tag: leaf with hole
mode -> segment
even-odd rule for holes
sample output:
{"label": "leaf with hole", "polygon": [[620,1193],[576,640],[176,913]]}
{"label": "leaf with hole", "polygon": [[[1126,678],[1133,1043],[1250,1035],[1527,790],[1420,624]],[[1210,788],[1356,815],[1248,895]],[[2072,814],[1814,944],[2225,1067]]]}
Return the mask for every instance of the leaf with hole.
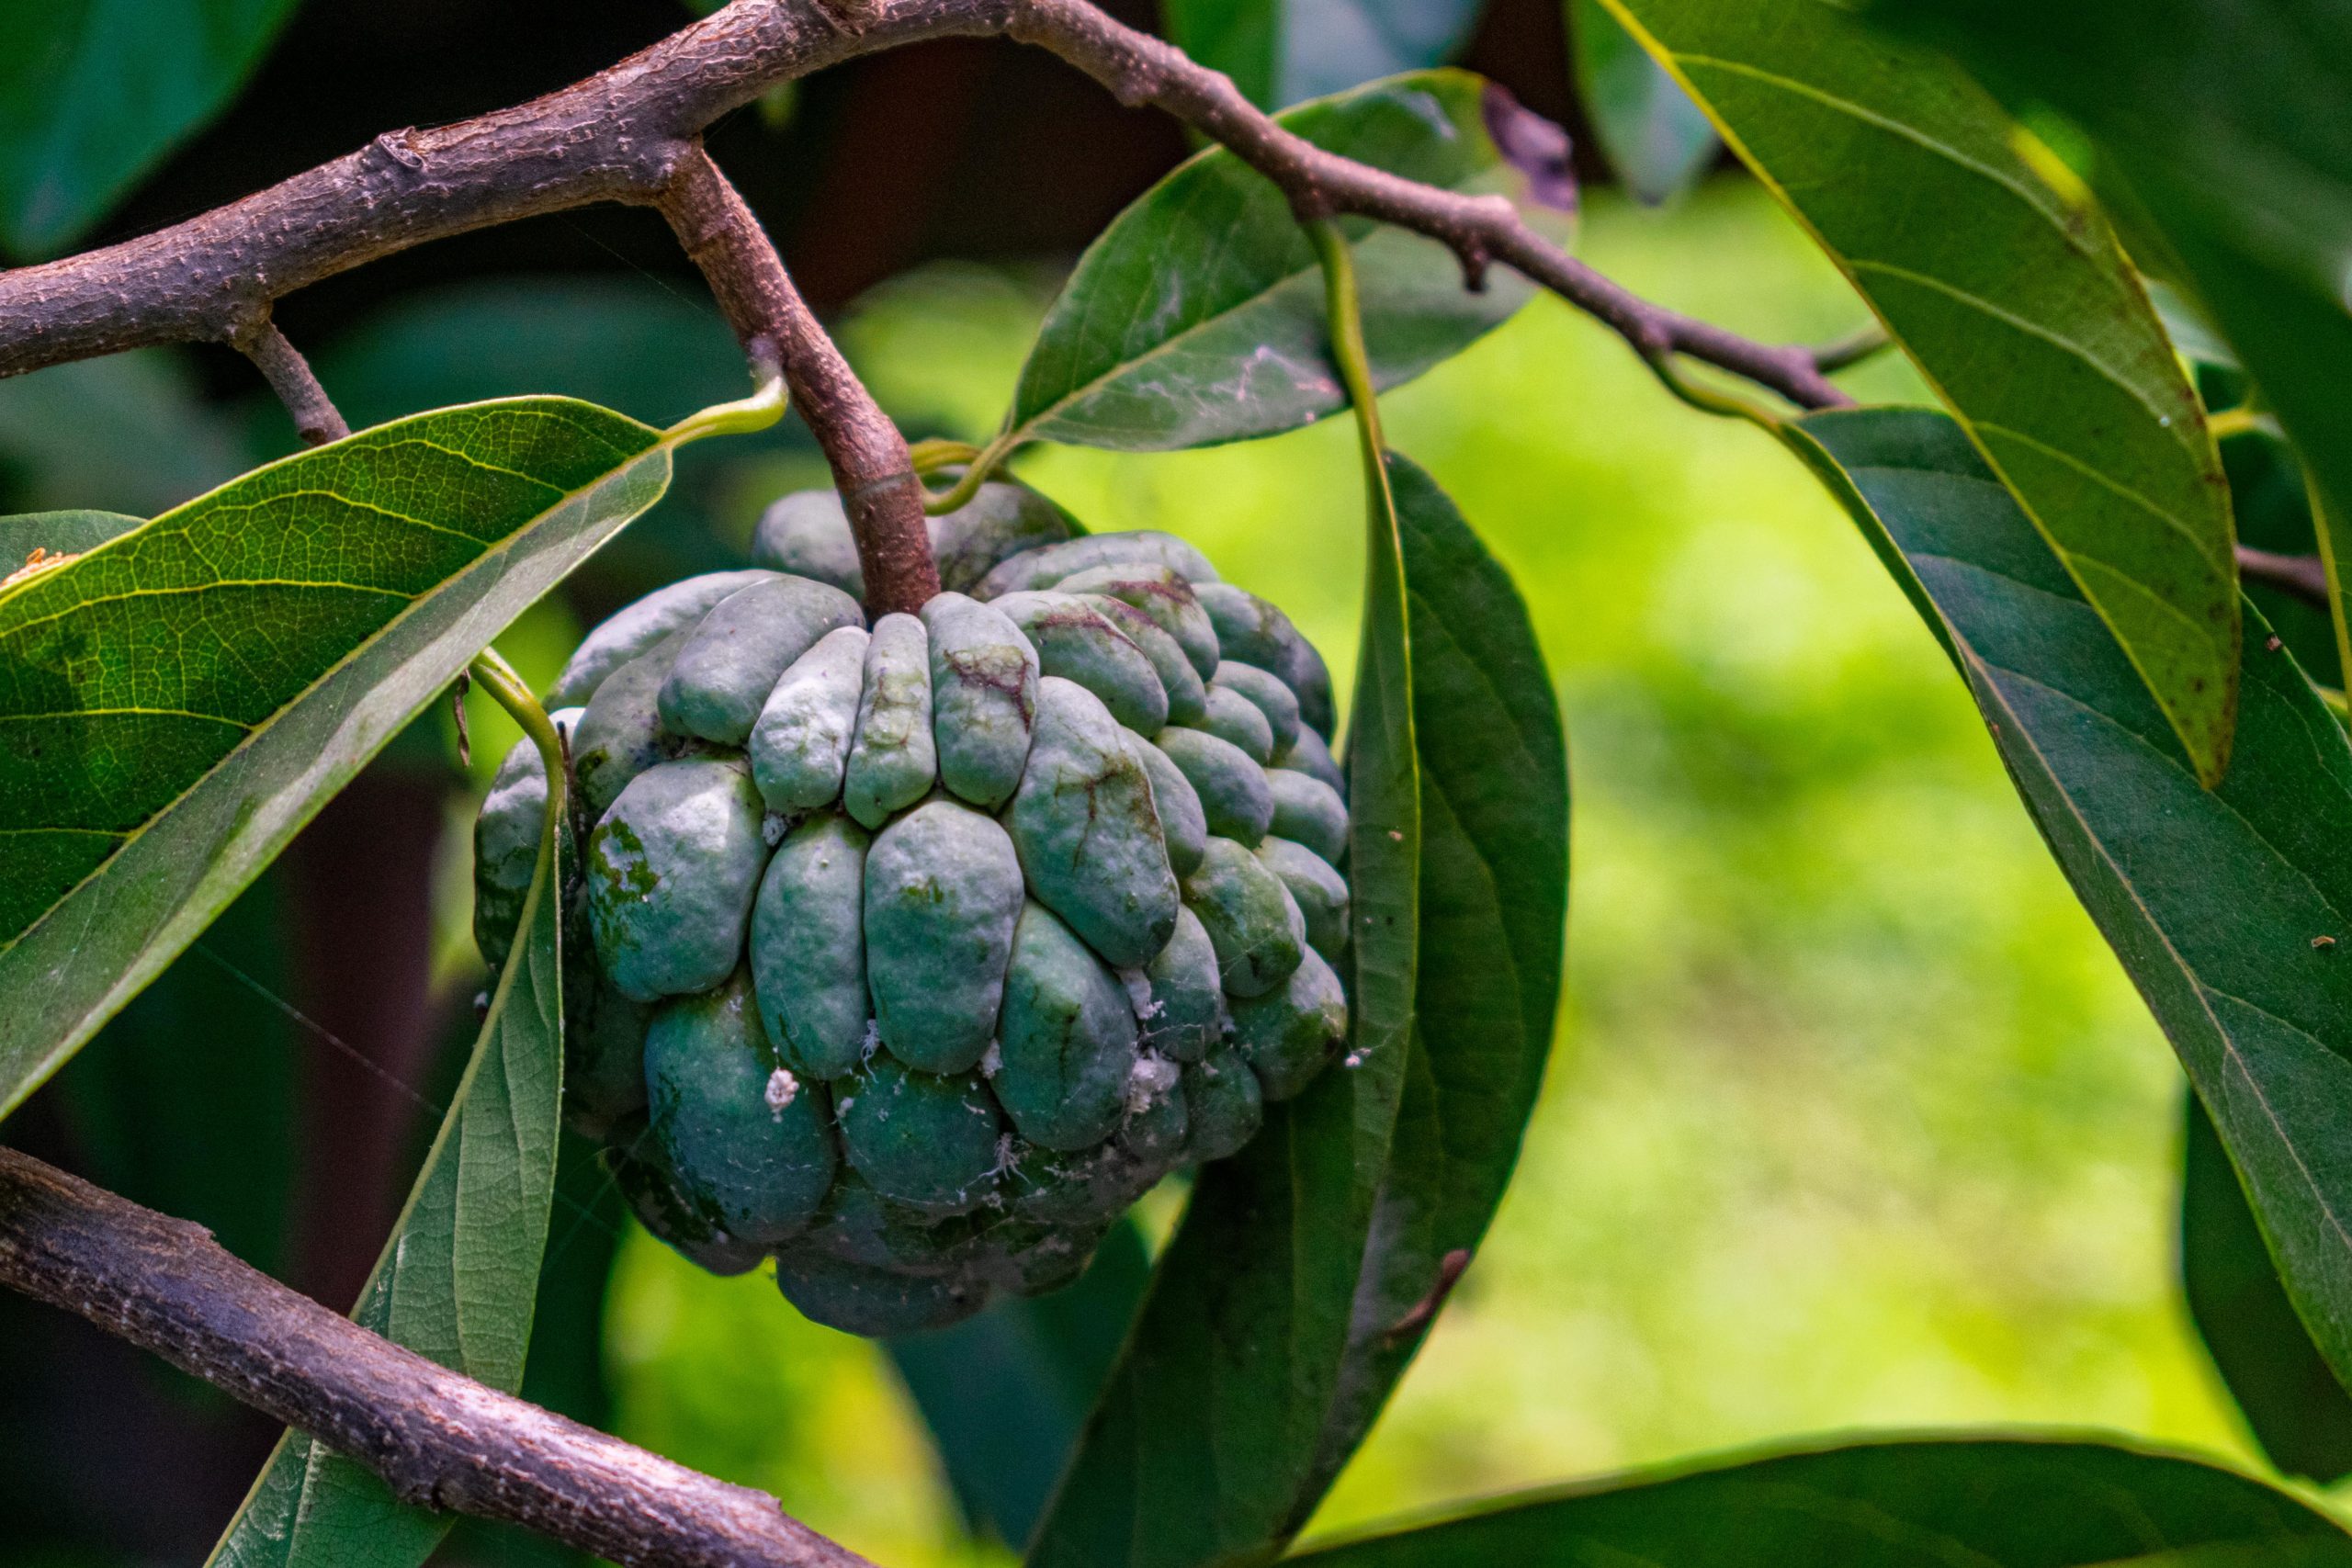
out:
{"label": "leaf with hole", "polygon": [[201,931],[338,788],[450,682],[499,631],[664,490],[676,438],[585,402],[524,398],[417,415],[266,467],[0,592],[0,1115],[14,1108]]}
{"label": "leaf with hole", "polygon": [[[547,829],[507,964],[496,981],[474,1053],[401,1214],[352,1315],[360,1325],[492,1387],[512,1393],[522,1383],[546,1247],[558,1158],[562,1065],[561,885],[569,835]],[[298,1431],[287,1432],[209,1560],[211,1568],[417,1568],[455,1522],[447,1513],[403,1505],[376,1474]]]}
{"label": "leaf with hole", "polygon": [[24,257],[55,253],[82,235],[164,157],[227,105],[296,7],[297,0],[185,0],[161,6],[136,0],[18,0],[0,14],[0,33],[9,43],[0,53],[0,244]]}
{"label": "leaf with hole", "polygon": [[1438,65],[1464,43],[1480,9],[1476,0],[1170,0],[1163,11],[1168,37],[1197,62],[1225,73],[1261,108],[1277,108],[1405,72]]}
{"label": "leaf with hole", "polygon": [[2053,160],[2029,161],[2013,121],[1986,93],[1939,56],[1887,43],[1823,0],[1605,0],[1709,110],[1736,151],[1781,197],[1855,283],[2055,548],[2073,579],[2115,631],[2208,784],[2219,777],[2229,757],[2238,684],[2239,615],[2228,494],[2202,412],[2143,288],[2101,215],[2079,193],[2047,182]]}
{"label": "leaf with hole", "polygon": [[2352,744],[2287,650],[2250,610],[2236,759],[2219,787],[2209,792],[2113,637],[2018,506],[1950,420],[1924,410],[1817,413],[1789,428],[1788,440],[1841,499],[1959,663],[2022,797],[2068,878],[2164,1028],[2231,1155],[2294,1307],[2339,1379],[2352,1374],[2352,1125],[2342,1108],[2352,1101]]}
{"label": "leaf with hole", "polygon": [[[1050,308],[1022,370],[1007,429],[1017,443],[1041,439],[1133,450],[1167,450],[1276,434],[1344,410],[1347,399],[1325,352],[1322,282],[1315,256],[1277,187],[1221,148],[1195,156],[1128,207],[1089,248]],[[1286,128],[1323,148],[1443,188],[1527,197],[1531,177],[1503,157],[1487,128],[1488,112],[1520,114],[1480,79],[1460,71],[1431,71],[1393,79],[1281,115]],[[1341,220],[1355,254],[1374,379],[1383,389],[1415,378],[1507,320],[1532,293],[1525,280],[1497,267],[1479,294],[1464,290],[1460,265],[1443,244],[1401,230]]]}
{"label": "leaf with hole", "polygon": [[2352,1562],[2352,1540],[2330,1518],[2285,1491],[2193,1459],[2087,1442],[1960,1437],[1871,1442],[1815,1451],[1716,1461],[1677,1472],[1641,1474],[1504,1499],[1456,1517],[1305,1554],[1301,1568],[1600,1568],[1600,1564],[1714,1568],[2339,1568]]}
{"label": "leaf with hole", "polygon": [[1499,1205],[1542,1083],[1559,1001],[1568,873],[1568,781],[1564,733],[1552,685],[1525,606],[1510,580],[1433,479],[1408,457],[1387,457],[1403,546],[1421,801],[1415,1018],[1409,1066],[1351,1321],[1350,1343],[1311,1479],[1293,1506],[1292,1527],[1299,1527],[1371,1427]]}
{"label": "leaf with hole", "polygon": [[1598,0],[1573,0],[1568,8],[1573,67],[1579,103],[1609,163],[1634,197],[1646,205],[1661,205],[1683,194],[1706,170],[1723,146],[1713,124],[1668,71],[1652,58]]}

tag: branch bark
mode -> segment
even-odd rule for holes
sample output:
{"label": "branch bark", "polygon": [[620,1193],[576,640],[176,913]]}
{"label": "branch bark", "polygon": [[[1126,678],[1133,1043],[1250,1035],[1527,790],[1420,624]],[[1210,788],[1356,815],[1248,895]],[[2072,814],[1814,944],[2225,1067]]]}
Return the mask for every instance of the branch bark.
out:
{"label": "branch bark", "polygon": [[872,1568],[866,1560],[789,1518],[767,1495],[719,1482],[469,1380],[376,1336],[253,1269],[220,1247],[204,1228],[147,1210],[14,1150],[0,1148],[0,1283],[77,1314],[368,1466],[405,1501],[510,1522],[632,1568]]}
{"label": "branch bark", "polygon": [[2239,545],[2234,551],[2241,574],[2249,581],[2260,582],[2300,598],[2324,611],[2330,607],[2325,570],[2319,556],[2281,554]]}
{"label": "branch bark", "polygon": [[305,445],[317,446],[350,434],[350,429],[304,357],[274,322],[266,318],[234,344],[263,375],[295,423],[298,435]]}
{"label": "branch bark", "polygon": [[660,205],[686,162],[703,157],[696,137],[712,121],[775,84],[864,53],[938,37],[1007,35],[1046,49],[1095,77],[1126,104],[1153,104],[1228,147],[1281,186],[1303,218],[1355,212],[1430,235],[1453,248],[1473,282],[1499,260],[1610,325],[1653,366],[1677,354],[1718,366],[1810,409],[1850,401],[1801,346],[1766,345],[1644,300],[1536,235],[1500,196],[1472,197],[1423,186],[1315,148],[1250,105],[1227,78],[1078,0],[740,0],[598,75],[524,105],[437,129],[389,131],[359,151],[181,224],[109,248],[0,274],[0,376],[156,343],[232,340],[277,298],[337,273],[431,239],[599,201]]}
{"label": "branch bark", "polygon": [[915,613],[941,590],[924,519],[923,495],[902,435],[862,384],[796,288],[755,216],[700,145],[679,160],[657,203],[688,254],[701,269],[761,379],[781,368],[797,408],[825,452],[858,546],[868,607],[877,613]]}

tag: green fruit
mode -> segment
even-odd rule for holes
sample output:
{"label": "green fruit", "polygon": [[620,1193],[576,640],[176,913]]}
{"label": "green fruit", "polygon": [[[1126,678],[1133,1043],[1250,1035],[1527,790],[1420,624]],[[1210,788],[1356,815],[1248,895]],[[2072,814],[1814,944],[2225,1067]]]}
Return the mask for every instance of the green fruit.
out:
{"label": "green fruit", "polygon": [[763,1030],[749,975],[741,972],[713,992],[666,1001],[654,1014],[644,1049],[650,1142],[684,1194],[732,1237],[753,1246],[774,1246],[807,1229],[833,1183],[838,1161],[824,1085],[802,1079],[783,1066]]}
{"label": "green fruit", "polygon": [[1216,672],[1221,654],[1213,623],[1201,604],[1189,581],[1177,570],[1163,565],[1128,562],[1101,566],[1071,573],[1055,585],[1058,592],[1085,594],[1102,594],[1140,610],[1169,634],[1184,651],[1196,674],[1204,682]]}
{"label": "green fruit", "polygon": [[1094,535],[1034,548],[1009,557],[991,570],[971,592],[975,598],[989,600],[1009,592],[1048,588],[1080,571],[1114,564],[1159,565],[1171,569],[1195,586],[1217,581],[1216,570],[1197,548],[1179,537],[1157,531],[1138,530]]}
{"label": "green fruit", "polygon": [[1188,874],[1198,863],[1207,838],[1206,819],[1198,795],[1184,774],[1163,751],[1135,731],[1121,727],[1121,735],[1130,755],[1141,764],[1149,781],[1154,807],[1160,823],[1167,857],[1176,876]]}
{"label": "green fruit", "polygon": [[828,811],[804,819],[787,834],[768,863],[754,903],[750,933],[750,962],[763,1026],[787,1067],[816,1081],[839,1077],[858,1065],[867,1048],[870,1016],[863,919],[864,889],[869,839],[865,830],[846,818]]}
{"label": "green fruit", "polygon": [[854,734],[870,635],[861,628],[844,627],[827,634],[786,670],[765,700],[746,748],[755,782],[770,809],[780,812],[806,811],[831,804],[841,798],[848,755]]}
{"label": "green fruit", "polygon": [[1269,769],[1265,776],[1272,804],[1270,833],[1305,845],[1334,866],[1346,858],[1349,834],[1349,820],[1346,805],[1335,789],[1312,774],[1282,768]]}
{"label": "green fruit", "polygon": [[675,632],[605,679],[587,702],[572,740],[573,772],[583,802],[592,818],[606,813],[630,781],[675,753],[676,739],[662,724],[658,705],[659,693],[692,630],[690,626]]}
{"label": "green fruit", "polygon": [[1247,849],[1232,840],[1212,836],[1200,868],[1183,882],[1183,901],[1206,929],[1218,961],[1223,991],[1235,998],[1255,998],[1280,987],[1300,964],[1303,937],[1293,925],[1298,915],[1281,880]]}
{"label": "green fruit", "polygon": [[1201,730],[1172,727],[1159,733],[1154,742],[1192,784],[1201,805],[1208,833],[1253,846],[1265,834],[1272,817],[1272,799],[1265,770],[1231,741]]}
{"label": "green fruit", "polygon": [[985,1288],[956,1276],[911,1275],[849,1261],[805,1243],[778,1249],[775,1259],[777,1288],[795,1307],[813,1322],[848,1333],[881,1338],[945,1327],[973,1314],[986,1303]]}
{"label": "green fruit", "polygon": [[768,853],[762,831],[764,808],[741,761],[695,759],[662,763],[634,779],[591,834],[586,868],[590,920],[600,962],[623,995],[643,1001],[708,989],[728,978],[742,953],[752,905]]}
{"label": "green fruit", "polygon": [[1299,698],[1280,677],[1250,664],[1229,660],[1219,662],[1212,675],[1212,687],[1233,691],[1255,705],[1268,722],[1271,753],[1284,752],[1295,743],[1301,728]]}
{"label": "green fruit", "polygon": [[1271,770],[1301,772],[1322,782],[1344,800],[1348,795],[1345,776],[1323,738],[1302,724],[1295,741],[1289,749],[1278,750],[1269,765]]}
{"label": "green fruit", "polygon": [[[492,972],[503,968],[537,866],[547,799],[546,772],[536,745],[526,737],[514,743],[499,765],[474,826],[476,894],[472,922],[477,946]],[[582,710],[569,707],[549,716],[552,722],[568,730],[577,725]]]}
{"label": "green fruit", "polygon": [[730,1276],[748,1272],[759,1264],[766,1250],[731,1236],[684,1190],[651,1146],[643,1117],[637,1117],[616,1127],[601,1158],[631,1209],[649,1230],[691,1261],[717,1275]]}
{"label": "green fruit", "polygon": [[866,975],[881,1041],[900,1062],[927,1073],[958,1074],[978,1064],[994,1032],[1024,892],[1021,866],[1012,840],[996,820],[951,799],[936,798],[897,819],[876,836],[865,859],[863,920]]}
{"label": "green fruit", "polygon": [[583,943],[565,948],[564,1108],[568,1125],[585,1137],[607,1137],[626,1119],[645,1110],[647,1103],[644,1049],[653,1009],[620,994],[595,964],[592,946]]}
{"label": "green fruit", "polygon": [[1166,715],[1163,723],[1197,723],[1206,711],[1206,691],[1204,681],[1179,643],[1148,615],[1112,596],[1089,593],[1073,593],[1069,596],[1095,609],[1147,656],[1164,693]]}
{"label": "green fruit", "polygon": [[1282,985],[1256,997],[1236,1000],[1232,1007],[1236,1049],[1256,1075],[1269,1103],[1290,1099],[1302,1091],[1345,1044],[1347,1030],[1346,1000],[1340,980],[1321,956],[1309,948]]}
{"label": "green fruit", "polygon": [[1216,628],[1224,659],[1256,666],[1281,678],[1297,697],[1302,719],[1328,739],[1333,731],[1335,713],[1329,673],[1320,656],[1280,608],[1253,594],[1224,583],[1195,581],[1195,592]]}
{"label": "green fruit", "polygon": [[743,745],[784,671],[826,635],[838,629],[863,626],[864,617],[855,601],[835,588],[797,577],[775,577],[741,590],[714,607],[689,634],[661,689],[657,703],[663,726],[673,734],[733,746]]}
{"label": "green fruit", "polygon": [[1256,857],[1281,879],[1301,915],[1307,942],[1327,959],[1337,963],[1349,941],[1350,890],[1344,879],[1327,861],[1304,845],[1278,836],[1268,836],[1255,850]]}
{"label": "green fruit", "polygon": [[1073,682],[1094,694],[1119,722],[1145,733],[1153,733],[1166,722],[1169,697],[1151,659],[1097,605],[1075,595],[1023,592],[991,602],[1021,629],[1036,650],[1042,673]]}
{"label": "green fruit", "polygon": [[1214,944],[1198,917],[1188,908],[1180,908],[1170,942],[1139,972],[1128,970],[1130,992],[1141,991],[1136,1010],[1142,1025],[1142,1042],[1148,1049],[1179,1063],[1198,1062],[1217,1046],[1226,1026],[1219,964]]}
{"label": "green fruit", "polygon": [[876,623],[867,649],[856,727],[844,771],[843,797],[849,813],[869,829],[880,827],[890,814],[914,803],[929,792],[936,775],[928,642],[922,622],[912,615],[891,613]]}
{"label": "green fruit", "polygon": [[949,591],[925,604],[920,615],[929,637],[934,740],[941,783],[952,793],[991,811],[1009,799],[1017,786],[1028,754],[1040,661],[1027,637],[1000,610]]}
{"label": "green fruit", "polygon": [[1183,1077],[1189,1118],[1190,1156],[1203,1162],[1227,1158],[1240,1151],[1256,1134],[1263,1122],[1264,1093],[1257,1077],[1237,1049],[1222,1046],[1202,1061],[1185,1066]]}
{"label": "green fruit", "polygon": [[757,570],[707,573],[673,583],[647,595],[610,617],[593,631],[568,661],[545,698],[549,708],[582,705],[612,672],[679,630],[690,628],[718,603],[741,589],[774,577],[772,572]]}
{"label": "green fruit", "polygon": [[1145,963],[1163,947],[1173,929],[1179,896],[1144,765],[1127,751],[1116,722],[1091,694],[1071,682],[1046,675],[1039,681],[1038,714],[1028,763],[1007,818],[1031,896],[1058,915],[1105,961],[1124,968]]}
{"label": "green fruit", "polygon": [[770,505],[755,527],[751,548],[752,559],[761,566],[830,585],[862,602],[865,596],[861,562],[839,495],[829,488],[789,493]]}
{"label": "green fruit", "polygon": [[1218,684],[1206,687],[1204,716],[1191,727],[1224,740],[1241,751],[1250,762],[1262,768],[1272,753],[1273,740],[1271,724],[1259,705],[1227,685]]}
{"label": "green fruit", "polygon": [[999,1061],[990,1077],[991,1087],[1020,1135],[1035,1145],[1064,1152],[1083,1149],[1106,1138],[1121,1121],[1137,1055],[1137,1026],[1127,989],[1109,968],[1049,910],[1034,901],[1022,908],[1003,988]]}
{"label": "green fruit", "polygon": [[837,1118],[849,1164],[884,1198],[934,1214],[957,1214],[979,1205],[995,1188],[1009,1135],[1001,1112],[984,1080],[976,1072],[942,1077],[911,1070],[883,1051],[836,1088]]}

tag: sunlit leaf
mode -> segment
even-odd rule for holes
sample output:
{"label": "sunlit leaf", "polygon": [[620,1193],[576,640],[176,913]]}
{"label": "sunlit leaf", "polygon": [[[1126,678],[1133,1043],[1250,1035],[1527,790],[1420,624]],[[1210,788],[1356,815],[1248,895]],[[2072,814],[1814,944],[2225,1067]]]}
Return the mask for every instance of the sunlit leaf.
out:
{"label": "sunlit leaf", "polygon": [[220,110],[247,77],[299,0],[180,0],[159,6],[138,0],[7,0],[0,6],[0,245],[25,256],[53,253],[80,236],[164,156]]}
{"label": "sunlit leaf", "polygon": [[2064,872],[2161,1023],[2229,1150],[2295,1309],[2339,1379],[2352,1374],[2352,1123],[2342,1109],[2352,1100],[2352,746],[2288,650],[2249,610],[2245,688],[2235,760],[2218,789],[2208,792],[2110,633],[1952,422],[1922,410],[1889,410],[1811,415],[1788,438],[1848,505],[1891,569],[1954,654],[2024,800]]}
{"label": "sunlit leaf", "polygon": [[[547,832],[512,953],[494,987],[471,1061],[405,1206],[352,1315],[359,1325],[490,1386],[512,1393],[522,1383],[547,1237],[558,1156],[562,1063],[561,899],[558,895],[569,833]],[[448,1514],[402,1505],[373,1472],[298,1432],[288,1431],[212,1555],[212,1568],[411,1568],[424,1562],[454,1521]]]}
{"label": "sunlit leaf", "polygon": [[2140,285],[2104,220],[2051,158],[2030,159],[2010,116],[1940,56],[1888,43],[1824,0],[1605,0],[1713,114],[1735,149],[1808,226],[1868,299],[2056,549],[2071,577],[2113,628],[2209,784],[2229,758],[2238,684],[2239,613],[2226,488],[2200,407]]}
{"label": "sunlit leaf", "polygon": [[[1322,284],[1315,257],[1277,188],[1221,148],[1192,159],[1132,204],[1090,247],[1050,309],[1022,372],[1010,421],[1015,436],[1143,451],[1198,446],[1281,432],[1343,410],[1347,400],[1324,350]],[[1456,189],[1524,195],[1530,177],[1500,155],[1487,123],[1491,88],[1463,72],[1435,71],[1402,77],[1286,112],[1282,122],[1316,144],[1418,180]],[[1413,378],[1508,319],[1532,292],[1524,280],[1498,267],[1481,294],[1465,290],[1459,264],[1443,245],[1416,234],[1349,220],[1374,379],[1383,389]]]}
{"label": "sunlit leaf", "polygon": [[582,402],[528,398],[419,415],[263,468],[68,561],[0,591],[0,1114],[13,1108],[197,935],[313,813],[516,615],[663,491],[671,448],[661,432]]}
{"label": "sunlit leaf", "polygon": [[1881,1442],[1713,1464],[1691,1472],[1636,1476],[1505,1499],[1459,1517],[1311,1553],[1299,1561],[1317,1568],[2337,1568],[2352,1560],[2352,1541],[2326,1517],[2281,1490],[2195,1460],[2082,1442],[1956,1438]]}

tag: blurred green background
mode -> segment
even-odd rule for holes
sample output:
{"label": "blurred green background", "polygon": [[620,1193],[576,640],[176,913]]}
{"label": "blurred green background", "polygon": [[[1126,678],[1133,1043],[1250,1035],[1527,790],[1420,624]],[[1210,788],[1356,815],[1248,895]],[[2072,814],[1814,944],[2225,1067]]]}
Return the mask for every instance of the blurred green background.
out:
{"label": "blurred green background", "polygon": [[[1391,439],[1433,470],[1519,580],[1567,716],[1576,796],[1568,980],[1558,1049],[1516,1183],[1491,1235],[1396,1401],[1315,1523],[1321,1531],[1466,1496],[1784,1436],[1849,1428],[2019,1422],[2098,1427],[2254,1459],[2188,1325],[2175,1282],[2178,1077],[2166,1047],[2019,808],[1962,684],[1842,513],[1765,435],[1670,400],[1605,330],[1544,299],[1472,352],[1385,400]],[[618,1431],[684,1461],[778,1493],[792,1511],[886,1562],[954,1562],[972,1557],[914,1416],[877,1348],[797,1322],[761,1279],[711,1280],[639,1235],[623,1243],[606,1346]],[[1334,423],[1250,446],[1159,457],[1042,450],[1019,471],[1097,526],[1170,528],[1200,542],[1230,577],[1286,604],[1347,680],[1359,588],[1360,502],[1348,429]],[[1722,177],[1666,215],[1600,198],[1585,220],[1585,256],[1645,294],[1770,340],[1829,338],[1860,319],[1846,286],[1752,185]],[[843,328],[851,355],[910,429],[982,437],[1002,410],[1046,280],[1021,272],[935,265],[869,292]],[[1849,378],[1866,397],[1917,396],[1899,365]],[[769,472],[811,483],[813,463],[785,457]]]}
{"label": "blurred green background", "polygon": [[[1514,1190],[1401,1393],[1313,1526],[1322,1532],[1452,1500],[1758,1441],[1852,1428],[2023,1423],[2099,1428],[2256,1461],[2189,1327],[2175,1280],[2179,1081],[2169,1053],[2018,805],[1962,686],[1847,520],[1769,437],[1672,401],[1606,330],[1543,298],[1469,353],[1385,400],[1390,437],[1448,488],[1528,598],[1567,720],[1575,792],[1568,981],[1556,1054]],[[469,771],[446,711],[422,720],[204,942],[6,1129],[7,1135],[132,1196],[209,1224],[239,1253],[339,1306],[374,1255],[470,1034],[469,819],[512,728],[477,696]],[[1026,341],[1075,245],[1184,150],[1180,137],[1012,45],[948,41],[826,73],[781,118],[741,115],[711,138],[855,362],[910,434],[984,438],[1004,411]],[[568,1169],[527,1393],[701,1469],[776,1493],[790,1511],[893,1568],[1010,1560],[971,1538],[884,1349],[799,1321],[762,1276],[712,1280],[627,1225],[594,1169]],[[295,296],[281,315],[355,424],[496,392],[570,391],[662,422],[742,390],[741,361],[718,314],[650,215],[602,209],[433,246]],[[0,1565],[189,1562],[218,1531],[274,1434],[263,1421],[59,1315],[0,1301]],[[232,113],[144,184],[101,240],[153,227],[343,151],[386,126],[457,118],[571,80],[676,25],[673,1],[396,9],[317,0]],[[1298,619],[1348,684],[1360,582],[1361,514],[1352,434],[1341,422],[1243,446],[1157,457],[1044,449],[1015,468],[1094,526],[1179,531]],[[291,445],[284,416],[226,351],[130,355],[0,383],[0,511],[76,504],[153,513]],[[1581,253],[1641,293],[1768,340],[1828,340],[1863,321],[1853,294],[1752,183],[1723,172],[1663,212],[1589,189]],[[550,676],[584,625],[662,581],[737,558],[764,503],[824,474],[791,421],[769,435],[691,448],[673,495],[500,641],[526,674]],[[1555,5],[1494,0],[1464,56],[1546,114],[1573,119]],[[461,1525],[444,1562],[547,1562],[527,1540]],[[1846,378],[1865,399],[1917,399],[1909,373],[1888,362]]]}

